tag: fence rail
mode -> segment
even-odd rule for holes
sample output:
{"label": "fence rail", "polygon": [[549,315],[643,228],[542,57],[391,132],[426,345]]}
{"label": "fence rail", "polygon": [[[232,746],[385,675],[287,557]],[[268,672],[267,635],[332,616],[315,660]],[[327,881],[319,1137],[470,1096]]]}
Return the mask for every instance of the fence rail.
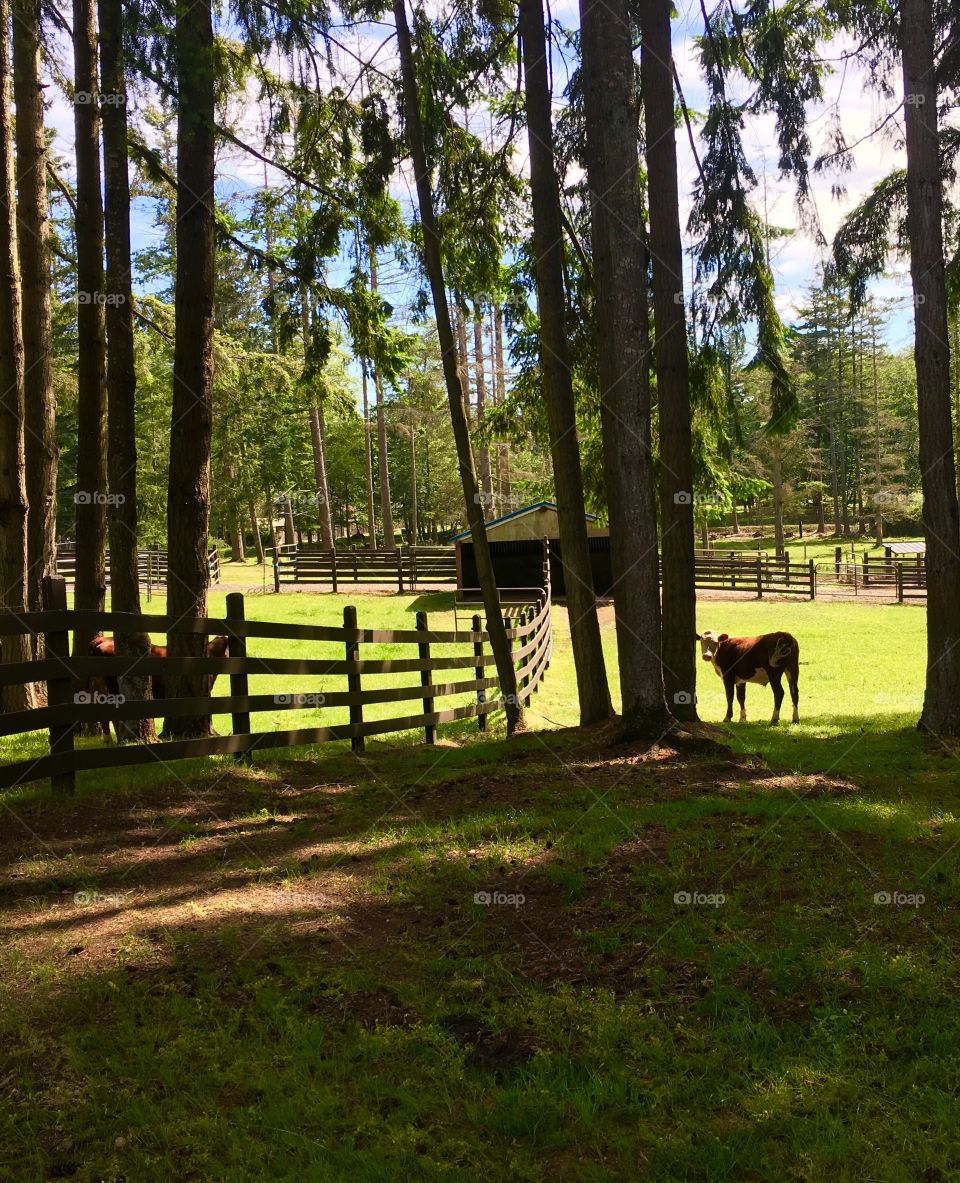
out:
{"label": "fence rail", "polygon": [[302,583],[328,585],[335,593],[345,585],[396,585],[398,592],[414,590],[421,584],[455,585],[457,581],[456,552],[450,547],[411,547],[388,551],[335,551],[301,548],[291,553],[278,553],[274,563],[274,577],[275,591],[279,592],[284,585]]}
{"label": "fence rail", "polygon": [[[138,573],[140,583],[150,585],[167,584],[168,552],[164,549],[156,547],[138,550]],[[76,547],[74,543],[61,543],[57,545],[56,560],[56,573],[71,584],[75,582],[76,570]],[[221,559],[218,547],[213,546],[208,549],[208,567],[212,583],[219,583],[221,578]],[[108,551],[106,572],[108,581],[110,576],[110,557]]]}
{"label": "fence rail", "polygon": [[816,575],[813,560],[797,563],[791,561],[788,553],[782,561],[758,555],[754,558],[715,558],[699,557],[695,559],[694,577],[695,587],[700,590],[752,591],[759,599],[765,594],[805,596],[813,600],[816,595]]}
{"label": "fence rail", "polygon": [[[43,639],[41,660],[0,665],[0,687],[46,682],[47,706],[0,715],[0,736],[49,731],[49,754],[0,765],[0,789],[49,777],[58,791],[73,791],[76,771],[222,754],[244,755],[258,750],[350,739],[355,750],[363,750],[365,737],[422,728],[427,743],[434,743],[437,726],[475,716],[482,731],[488,715],[503,705],[502,695],[487,693],[499,687],[488,635],[476,615],[471,630],[430,630],[426,613],[417,613],[415,629],[383,630],[360,627],[355,607],[345,607],[343,627],[246,620],[242,593],[227,596],[227,617],[177,622],[165,616],[68,610],[63,577],[47,577],[44,581],[46,612],[0,616],[0,637],[21,634]],[[231,640],[227,657],[70,656],[70,632],[77,630],[120,634],[225,635]],[[535,693],[549,665],[552,648],[552,608],[548,580],[534,600],[512,608],[507,630],[517,671],[518,697],[524,704]],[[233,734],[126,746],[74,748],[74,736],[81,726],[147,718],[203,718],[230,715]],[[121,680],[134,673],[162,680],[166,688],[174,678],[195,675],[230,675],[229,695],[133,700],[88,692],[90,678]],[[349,709],[349,723],[256,732],[251,727],[250,714],[300,709],[306,706]],[[279,658],[248,656],[246,646],[249,638],[337,643],[343,657]],[[251,695],[247,680],[268,675],[343,678],[346,689]],[[383,719],[364,719],[364,708],[374,704],[416,702],[417,710]],[[415,685],[371,684],[371,680],[395,674],[418,674]],[[376,650],[385,646],[409,647],[410,657],[378,656]],[[437,700],[472,695],[472,701],[437,708]]]}

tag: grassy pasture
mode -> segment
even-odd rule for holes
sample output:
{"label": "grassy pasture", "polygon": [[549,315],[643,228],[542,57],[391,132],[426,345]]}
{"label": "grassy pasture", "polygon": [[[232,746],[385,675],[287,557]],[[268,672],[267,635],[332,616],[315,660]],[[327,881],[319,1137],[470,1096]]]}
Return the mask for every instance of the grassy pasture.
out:
{"label": "grassy pasture", "polygon": [[[770,690],[748,687],[749,723],[727,728],[731,752],[682,746],[646,753],[598,731],[578,732],[572,668],[561,609],[554,660],[521,739],[478,738],[475,726],[447,729],[434,750],[407,736],[372,742],[360,761],[341,744],[257,760],[252,769],[215,761],[82,777],[74,802],[54,802],[38,787],[9,796],[1,862],[0,1177],[21,1180],[493,1179],[498,1180],[943,1180],[960,1176],[956,951],[960,938],[956,755],[915,732],[925,658],[922,610],[849,604],[702,602],[699,625],[739,634],[786,627],[801,640],[801,726],[769,728]],[[289,595],[247,600],[247,615],[336,623],[347,598]],[[353,597],[363,624],[397,628],[413,619],[409,597]],[[717,722],[725,709],[720,680],[704,665],[698,690],[702,718]],[[440,596],[425,603],[437,628],[450,601]],[[614,675],[612,621],[604,614],[605,637]]]}

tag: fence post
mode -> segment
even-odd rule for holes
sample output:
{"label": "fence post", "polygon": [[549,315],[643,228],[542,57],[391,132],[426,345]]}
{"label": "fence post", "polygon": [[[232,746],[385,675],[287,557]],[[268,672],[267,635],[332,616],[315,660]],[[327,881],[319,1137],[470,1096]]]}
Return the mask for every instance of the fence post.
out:
{"label": "fence post", "polygon": [[[419,610],[416,614],[416,628],[418,632],[428,633],[428,621],[427,614]],[[430,661],[430,644],[427,640],[418,644],[418,653],[421,660]],[[435,727],[427,722],[425,726],[425,739],[427,744],[431,745],[435,744]],[[421,686],[429,686],[432,681],[432,670],[426,668],[421,671]],[[434,699],[428,696],[423,698],[423,708],[426,715],[432,714],[434,710]]]}
{"label": "fence post", "polygon": [[761,557],[759,553],[756,560],[756,576],[757,598],[762,600],[763,594],[763,565]]}
{"label": "fence post", "polygon": [[[541,597],[537,602],[535,606],[535,619],[539,619],[545,603],[544,599]],[[538,693],[540,682],[539,678],[534,687],[533,693]],[[534,657],[539,661],[539,645]],[[541,626],[538,624],[537,628],[538,630],[537,635],[539,638],[539,630]]]}
{"label": "fence post", "polygon": [[835,570],[838,577],[841,575],[842,561],[842,546],[837,546],[835,549]]}
{"label": "fence post", "polygon": [[[42,580],[42,596],[45,611],[67,611],[66,582],[62,576],[44,576]],[[47,699],[50,706],[66,705],[74,702],[74,680],[66,666],[64,673],[47,679]],[[45,658],[68,662],[70,654],[69,630],[65,628],[44,632]],[[49,730],[50,755],[73,753],[75,723],[65,725],[51,726]],[[75,773],[71,771],[51,776],[51,788],[58,793],[72,794],[75,790]]]}
{"label": "fence post", "polygon": [[[472,621],[472,628],[477,637],[474,642],[474,653],[475,659],[479,659],[483,656],[482,628],[481,616],[474,614]],[[485,713],[478,713],[478,727],[481,732],[487,731],[487,718]],[[478,661],[475,670],[475,676],[478,681],[484,677],[484,668],[482,661]],[[478,687],[477,694],[477,703],[482,704],[486,702],[486,694],[484,689]]]}
{"label": "fence post", "polygon": [[786,587],[790,587],[791,583],[790,564],[790,554],[788,550],[784,550],[784,557],[785,579]]}
{"label": "fence post", "polygon": [[274,571],[274,589],[276,594],[280,594],[280,558],[279,551],[275,550],[273,563]]}
{"label": "fence post", "polygon": [[810,599],[815,601],[816,595],[816,580],[815,563],[813,559],[809,559],[809,583]]}
{"label": "fence post", "polygon": [[396,552],[397,558],[398,593],[401,594],[404,592],[403,553],[402,547],[398,547]]}
{"label": "fence post", "polygon": [[[349,605],[344,607],[343,614],[344,628],[348,630],[358,630],[356,606]],[[346,644],[346,659],[348,663],[354,663],[359,661],[359,641],[347,639]],[[349,718],[351,726],[362,724],[363,720],[362,704],[358,703],[349,707]],[[352,693],[361,691],[361,677],[359,673],[348,673],[347,678],[348,692]],[[351,737],[351,747],[354,752],[362,752],[366,746],[363,735]]]}
{"label": "fence post", "polygon": [[[510,657],[511,665],[515,665],[513,657],[513,638],[507,637],[507,644]],[[503,618],[505,630],[509,631],[513,628],[513,623],[508,615]],[[500,694],[501,700],[505,700],[503,688],[501,684],[500,689]]]}
{"label": "fence post", "polygon": [[895,568],[895,577],[897,597],[898,603],[903,604],[904,600],[903,569],[901,565],[897,564]]}
{"label": "fence post", "polygon": [[335,546],[331,551],[331,565],[332,587],[332,593],[336,595],[338,588],[337,565],[337,554]]}
{"label": "fence post", "polygon": [[862,572],[863,576],[862,583],[865,588],[869,582],[869,554],[865,551],[863,555],[863,568]]}
{"label": "fence post", "polygon": [[[228,593],[226,600],[226,614],[228,625],[242,624],[245,618],[244,595],[239,592]],[[245,665],[241,673],[230,673],[230,694],[234,697],[247,697],[249,692],[247,671]],[[232,731],[234,735],[250,735],[250,715],[248,710],[232,712]],[[237,635],[231,630],[229,634],[229,656],[245,660],[247,655],[247,646],[246,637]],[[252,763],[252,751],[234,753],[236,762],[248,764]]]}

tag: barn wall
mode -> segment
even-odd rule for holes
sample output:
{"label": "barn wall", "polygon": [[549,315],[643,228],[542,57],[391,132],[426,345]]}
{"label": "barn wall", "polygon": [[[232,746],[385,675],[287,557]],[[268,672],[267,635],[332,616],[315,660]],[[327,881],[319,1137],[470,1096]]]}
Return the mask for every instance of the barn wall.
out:
{"label": "barn wall", "polygon": [[[490,538],[490,551],[499,588],[538,587],[542,585],[543,538],[507,540]],[[607,535],[589,537],[595,594],[607,598],[612,592],[613,582],[610,558],[610,541]],[[472,542],[459,542],[458,547],[460,559],[458,588],[477,588],[478,580]],[[565,587],[561,547],[558,540],[552,539],[550,543],[552,588],[554,596],[565,596]]]}

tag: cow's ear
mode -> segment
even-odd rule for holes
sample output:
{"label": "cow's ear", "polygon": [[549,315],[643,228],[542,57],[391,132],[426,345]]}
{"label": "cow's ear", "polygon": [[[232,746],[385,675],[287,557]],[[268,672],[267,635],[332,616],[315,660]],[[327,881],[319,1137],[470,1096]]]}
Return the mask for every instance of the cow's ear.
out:
{"label": "cow's ear", "polygon": [[723,633],[717,637],[718,643],[721,643],[729,639],[729,634]]}

